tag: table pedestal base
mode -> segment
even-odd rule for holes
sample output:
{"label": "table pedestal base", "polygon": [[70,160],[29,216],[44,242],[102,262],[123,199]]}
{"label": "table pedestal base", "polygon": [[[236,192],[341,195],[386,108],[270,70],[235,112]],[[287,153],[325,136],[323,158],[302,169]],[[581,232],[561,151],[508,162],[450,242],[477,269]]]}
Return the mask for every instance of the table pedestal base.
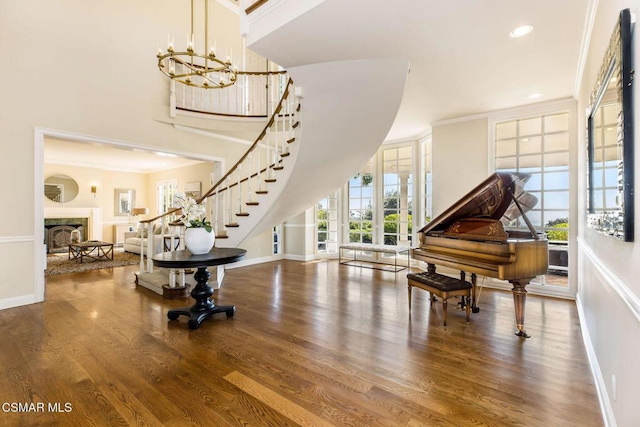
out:
{"label": "table pedestal base", "polygon": [[188,322],[189,329],[197,329],[206,318],[216,313],[225,312],[228,317],[232,317],[236,309],[235,306],[213,306],[213,308],[202,311],[195,311],[192,307],[188,307],[172,309],[168,312],[168,318],[171,320],[176,320],[181,315],[191,316]]}
{"label": "table pedestal base", "polygon": [[194,276],[197,283],[190,295],[197,301],[193,306],[173,309],[169,310],[167,314],[169,320],[176,320],[181,315],[185,315],[190,317],[188,323],[189,329],[197,329],[203,320],[214,314],[222,312],[226,313],[226,317],[232,317],[236,309],[235,306],[215,306],[213,299],[212,300],[213,291],[212,287],[207,284],[210,274],[205,267],[198,267],[197,271]]}

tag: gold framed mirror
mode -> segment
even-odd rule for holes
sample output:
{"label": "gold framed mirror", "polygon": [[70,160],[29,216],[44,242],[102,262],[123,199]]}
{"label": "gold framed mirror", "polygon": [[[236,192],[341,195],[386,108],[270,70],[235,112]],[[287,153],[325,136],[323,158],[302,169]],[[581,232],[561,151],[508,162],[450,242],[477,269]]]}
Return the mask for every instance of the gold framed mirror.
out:
{"label": "gold framed mirror", "polygon": [[44,195],[51,201],[59,203],[66,203],[72,201],[78,196],[79,190],[78,183],[72,178],[66,175],[59,174],[48,177],[44,182]]}
{"label": "gold framed mirror", "polygon": [[114,189],[114,216],[130,216],[132,210],[135,205],[135,189],[120,189]]}

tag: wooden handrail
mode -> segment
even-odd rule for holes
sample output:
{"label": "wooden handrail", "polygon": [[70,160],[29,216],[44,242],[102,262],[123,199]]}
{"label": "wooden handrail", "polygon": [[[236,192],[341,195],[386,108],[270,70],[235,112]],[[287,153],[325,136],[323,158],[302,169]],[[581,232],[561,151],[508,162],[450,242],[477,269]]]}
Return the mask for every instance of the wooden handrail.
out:
{"label": "wooden handrail", "polygon": [[201,114],[205,114],[215,116],[226,117],[230,117],[253,118],[266,118],[268,115],[255,115],[235,114],[223,113],[207,111],[203,111],[195,109],[191,109],[182,107],[176,107],[176,110],[185,111]]}
{"label": "wooden handrail", "polygon": [[239,75],[278,75],[287,74],[287,70],[282,70],[280,71],[237,71],[236,74]]}
{"label": "wooden handrail", "polygon": [[[191,86],[192,91],[186,94],[186,88],[181,85],[175,89],[171,96],[176,96],[175,110],[186,111],[220,117],[268,118],[268,105],[271,101],[270,95],[262,93],[265,89],[268,93],[272,85],[279,87],[281,81],[288,79],[287,70],[270,71],[235,71],[238,77],[235,86],[226,88],[221,94],[225,93],[228,99],[234,98],[231,103],[219,104],[208,103],[203,100],[208,99],[209,95],[202,96],[203,92],[208,94],[209,90]],[[246,100],[248,87],[252,87],[249,95]],[[248,80],[253,82],[249,85],[242,85]],[[259,81],[253,81],[255,77]]]}
{"label": "wooden handrail", "polygon": [[[292,83],[292,79],[290,77],[280,100],[272,115],[259,135],[254,142],[228,172],[213,185],[206,193],[195,201],[199,204],[205,199],[212,196],[217,188],[234,172],[236,171],[239,166],[258,145],[262,139],[266,136],[268,130],[275,122],[277,115],[282,109],[284,102],[288,99],[289,93],[289,88]],[[146,224],[157,220],[181,210],[180,208],[175,208],[153,218],[145,220],[141,220],[140,223]],[[264,172],[276,164],[271,164],[259,172],[260,173]],[[259,173],[255,173],[239,182],[243,182],[255,176]],[[231,184],[227,188],[232,187],[238,183]]]}
{"label": "wooden handrail", "polygon": [[268,0],[258,0],[245,9],[245,13],[248,15],[263,5],[267,3]]}
{"label": "wooden handrail", "polygon": [[290,77],[285,90],[284,91],[279,103],[270,119],[252,145],[227,173],[203,195],[197,200],[197,203],[201,203],[205,199],[213,194],[216,188],[229,177],[248,156],[254,149],[266,134],[268,129],[275,121],[275,117],[282,107],[284,101],[288,98],[289,92],[289,87],[293,81]]}
{"label": "wooden handrail", "polygon": [[175,208],[168,211],[153,218],[139,221],[140,223],[144,224],[148,223],[153,222],[165,216],[169,215],[178,211],[181,211],[181,208]]}

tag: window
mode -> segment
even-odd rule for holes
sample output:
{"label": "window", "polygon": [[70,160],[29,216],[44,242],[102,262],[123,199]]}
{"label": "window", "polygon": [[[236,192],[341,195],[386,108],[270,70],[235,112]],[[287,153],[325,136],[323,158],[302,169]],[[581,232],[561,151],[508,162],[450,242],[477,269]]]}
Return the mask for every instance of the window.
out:
{"label": "window", "polygon": [[[318,201],[315,207],[316,254],[329,256],[338,254],[339,243],[360,243],[383,244],[410,246],[414,240],[413,235],[426,216],[431,217],[431,161],[430,138],[420,142],[416,141],[383,145],[364,167],[348,181],[342,189]],[[395,255],[364,251],[357,258],[365,258],[385,263],[394,262]],[[421,168],[424,160],[428,165],[428,169],[425,173]],[[413,158],[423,159],[418,162]]]}
{"label": "window", "polygon": [[337,253],[338,249],[338,229],[339,225],[338,218],[338,196],[339,192],[335,192],[329,196],[319,201],[316,207],[316,219],[317,253]]}
{"label": "window", "polygon": [[413,185],[412,162],[412,146],[407,146],[382,149],[383,171],[383,216],[384,228],[383,243],[391,245],[403,244],[410,245],[412,229],[412,203]]}
{"label": "window", "polygon": [[[550,243],[550,269],[565,273],[568,269],[568,258],[566,250],[569,227],[569,113],[561,113],[497,123],[495,131],[496,171],[513,171],[529,173],[531,177],[524,189],[537,198],[537,203],[526,215],[536,229],[546,233]],[[526,225],[520,217],[508,225],[526,230]],[[551,278],[545,282],[551,283]]]}
{"label": "window", "polygon": [[423,217],[421,223],[427,224],[431,220],[432,214],[432,146],[430,138],[429,140],[423,142],[422,144],[424,156],[424,163],[422,166],[424,175],[423,180]]}
{"label": "window", "polygon": [[173,180],[159,181],[157,183],[157,214],[161,214],[167,211],[173,207],[174,203],[174,194],[177,192],[178,184],[177,178]]}
{"label": "window", "polygon": [[350,179],[348,186],[349,194],[349,242],[373,243],[373,210],[374,188],[373,162],[370,160],[361,172]]}
{"label": "window", "polygon": [[278,225],[273,228],[272,233],[273,254],[276,255],[281,253],[281,225]]}

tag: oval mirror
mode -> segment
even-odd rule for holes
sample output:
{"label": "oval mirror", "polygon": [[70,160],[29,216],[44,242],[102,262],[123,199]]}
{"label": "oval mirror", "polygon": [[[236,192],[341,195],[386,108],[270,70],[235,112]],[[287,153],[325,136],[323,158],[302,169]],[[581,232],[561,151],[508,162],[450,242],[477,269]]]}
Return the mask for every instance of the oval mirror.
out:
{"label": "oval mirror", "polygon": [[77,197],[79,191],[79,187],[76,181],[71,177],[64,175],[54,175],[45,179],[44,188],[44,193],[47,198],[55,202],[64,203],[70,202]]}

